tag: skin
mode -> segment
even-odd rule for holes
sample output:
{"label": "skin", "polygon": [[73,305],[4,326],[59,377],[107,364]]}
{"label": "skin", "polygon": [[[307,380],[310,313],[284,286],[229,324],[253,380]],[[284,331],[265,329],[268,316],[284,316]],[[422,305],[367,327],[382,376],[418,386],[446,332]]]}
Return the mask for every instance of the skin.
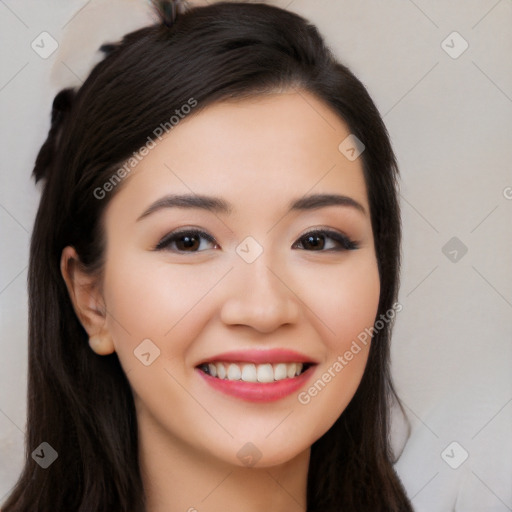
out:
{"label": "skin", "polygon": [[[78,270],[75,249],[68,247],[62,252],[61,269],[77,314],[91,338],[91,348],[100,355],[116,351],[134,393],[140,440],[139,455],[149,512],[200,511],[303,511],[306,507],[306,484],[311,445],[329,429],[353,397],[366,366],[368,344],[306,404],[299,403],[298,394],[313,385],[348,350],[359,333],[373,325],[377,311],[380,285],[361,158],[350,162],[337,148],[350,132],[346,124],[323,102],[306,92],[288,92],[214,104],[183,120],[144,157],[110,202],[105,212],[106,262],[101,281]],[[222,393],[208,386],[193,367],[204,359],[228,350],[271,348],[297,349],[318,362],[312,376],[301,390],[272,403],[252,403]],[[216,213],[201,209],[164,208],[136,221],[155,200],[172,193],[215,195],[232,203],[232,214]],[[288,202],[314,192],[347,195],[365,207],[365,214],[350,206],[330,206],[308,211],[287,212]],[[216,238],[213,244],[202,238],[197,252],[178,252],[176,244],[157,252],[153,249],[166,234],[187,227],[199,228]],[[345,250],[326,235],[324,249],[311,248],[302,236],[315,227],[343,233],[359,244],[356,250]],[[264,250],[256,260],[248,264],[235,250],[248,235],[254,238]],[[147,367],[133,353],[144,338],[152,340],[161,354]],[[248,467],[236,454],[250,441],[262,455],[254,467]]]}

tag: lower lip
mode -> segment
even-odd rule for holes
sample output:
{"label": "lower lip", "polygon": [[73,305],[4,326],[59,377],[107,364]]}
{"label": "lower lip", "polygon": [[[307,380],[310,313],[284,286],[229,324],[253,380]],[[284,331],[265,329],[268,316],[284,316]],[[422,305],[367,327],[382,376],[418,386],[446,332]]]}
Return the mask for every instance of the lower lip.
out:
{"label": "lower lip", "polygon": [[197,368],[196,369],[209,385],[215,389],[227,394],[247,401],[256,402],[269,402],[281,399],[295,392],[303,386],[313,373],[314,367],[313,365],[297,377],[289,378],[269,383],[257,383],[241,381],[232,381],[225,379],[220,379],[209,375]]}

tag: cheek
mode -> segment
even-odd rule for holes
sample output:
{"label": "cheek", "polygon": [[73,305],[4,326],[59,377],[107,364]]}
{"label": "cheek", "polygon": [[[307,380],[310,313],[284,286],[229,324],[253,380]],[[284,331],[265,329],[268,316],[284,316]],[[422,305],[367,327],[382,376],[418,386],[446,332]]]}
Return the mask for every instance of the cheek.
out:
{"label": "cheek", "polygon": [[105,299],[109,313],[109,330],[113,336],[116,350],[121,360],[128,366],[132,363],[133,352],[143,340],[150,339],[169,360],[175,359],[178,354],[182,359],[193,337],[199,334],[203,326],[203,315],[199,314],[202,301],[208,293],[229,267],[212,264],[197,265],[191,264],[170,264],[151,254],[125,252],[121,258],[116,258],[115,253],[109,256],[105,274]]}
{"label": "cheek", "polygon": [[380,294],[380,281],[376,259],[373,252],[367,251],[352,255],[342,264],[328,265],[304,266],[300,271],[302,285],[300,293],[312,315],[311,322],[321,327],[324,341],[330,351],[344,351],[359,334],[373,325],[377,313]]}
{"label": "cheek", "polygon": [[380,294],[380,281],[376,259],[371,253],[346,265],[341,265],[336,269],[327,270],[325,275],[316,272],[314,281],[316,286],[310,288],[307,295],[308,305],[319,318],[315,324],[321,327],[325,350],[325,357],[317,369],[315,377],[297,396],[299,406],[307,419],[304,428],[310,429],[313,441],[322,436],[340,416],[354,395],[359,385],[367,362],[371,341],[370,330],[374,324],[377,313]]}

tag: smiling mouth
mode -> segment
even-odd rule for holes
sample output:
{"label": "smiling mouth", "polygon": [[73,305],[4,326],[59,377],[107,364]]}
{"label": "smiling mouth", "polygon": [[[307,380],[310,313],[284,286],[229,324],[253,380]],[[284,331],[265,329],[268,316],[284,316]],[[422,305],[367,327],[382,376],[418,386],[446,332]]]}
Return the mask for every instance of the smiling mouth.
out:
{"label": "smiling mouth", "polygon": [[306,371],[313,364],[297,362],[283,363],[266,363],[262,364],[246,363],[220,362],[213,362],[211,363],[204,363],[198,366],[198,369],[210,376],[220,380],[239,381],[254,383],[270,383],[297,377]]}

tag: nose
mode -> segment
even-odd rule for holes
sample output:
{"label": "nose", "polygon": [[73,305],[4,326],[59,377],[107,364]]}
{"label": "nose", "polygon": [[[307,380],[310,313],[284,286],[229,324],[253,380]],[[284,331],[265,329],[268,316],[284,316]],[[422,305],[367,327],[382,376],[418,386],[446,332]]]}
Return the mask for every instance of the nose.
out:
{"label": "nose", "polygon": [[229,277],[229,284],[226,288],[226,298],[221,309],[221,320],[227,325],[243,325],[248,326],[262,333],[270,333],[284,325],[297,323],[300,317],[300,301],[293,289],[293,285],[288,273],[281,271],[279,266],[264,256],[265,252],[251,264],[240,261]]}

